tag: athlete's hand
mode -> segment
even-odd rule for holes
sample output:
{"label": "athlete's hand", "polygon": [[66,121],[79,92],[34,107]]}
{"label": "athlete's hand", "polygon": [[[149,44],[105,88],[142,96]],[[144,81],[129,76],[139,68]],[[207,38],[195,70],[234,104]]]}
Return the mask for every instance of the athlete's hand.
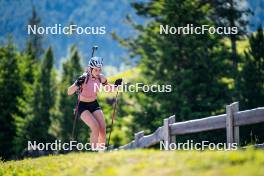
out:
{"label": "athlete's hand", "polygon": [[82,74],[84,75],[82,75],[75,81],[75,85],[79,87],[83,84],[86,78],[86,75]]}
{"label": "athlete's hand", "polygon": [[116,80],[114,84],[116,87],[122,84],[122,78],[120,78]]}

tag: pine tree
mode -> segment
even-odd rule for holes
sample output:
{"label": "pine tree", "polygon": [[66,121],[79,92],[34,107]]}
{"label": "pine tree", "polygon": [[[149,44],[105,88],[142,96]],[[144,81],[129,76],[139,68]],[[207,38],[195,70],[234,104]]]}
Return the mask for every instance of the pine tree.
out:
{"label": "pine tree", "polygon": [[17,53],[14,46],[12,42],[9,41],[7,45],[0,48],[0,61],[1,59],[0,66],[0,87],[1,91],[0,96],[1,101],[0,104],[0,113],[1,111],[0,120],[0,157],[7,158],[11,157],[14,153],[14,149],[13,142],[15,135],[15,130],[14,115],[18,113],[17,103],[17,98],[21,96],[22,92],[22,85],[20,77],[19,69],[18,68]]}
{"label": "pine tree", "polygon": [[[44,53],[44,50],[42,46],[43,40],[43,38],[41,34],[33,34],[31,33],[27,42],[27,46],[26,50],[29,49],[30,49],[32,53],[32,57],[40,59],[42,54]],[[33,28],[35,26],[40,26],[41,22],[41,20],[39,16],[37,14],[36,9],[34,5],[32,5],[32,15],[28,22],[28,26],[29,25]]]}
{"label": "pine tree", "polygon": [[[241,88],[242,99],[241,104],[241,109],[250,109],[264,106],[264,30],[260,26],[256,33],[252,33],[249,38],[250,47],[248,51],[245,51],[245,58],[244,65],[242,73]],[[263,133],[264,123],[260,123],[253,125],[249,125],[245,127],[241,131],[241,140],[243,144],[254,143],[264,143],[264,137]]]}
{"label": "pine tree", "polygon": [[[34,112],[33,105],[33,101],[38,97],[34,97],[34,88],[36,80],[37,75],[37,71],[41,63],[40,58],[43,53],[42,42],[42,36],[38,34],[30,34],[30,35],[26,43],[26,47],[23,52],[19,53],[19,68],[23,82],[23,91],[22,96],[18,98],[18,105],[19,113],[15,115],[16,135],[14,142],[16,144],[15,147],[16,154],[19,156],[22,152],[22,151],[26,146],[27,141],[30,139],[28,133],[31,129],[27,128],[29,123],[32,121]],[[31,27],[40,25],[41,20],[37,15],[34,4],[32,7],[32,15],[28,22]]]}
{"label": "pine tree", "polygon": [[36,79],[35,79],[32,91],[32,98],[29,102],[30,106],[26,104],[27,111],[26,117],[18,119],[18,123],[19,127],[18,133],[20,134],[18,137],[19,145],[24,148],[27,146],[26,143],[28,141],[47,142],[53,140],[53,138],[49,131],[51,123],[52,118],[52,109],[54,109],[56,93],[55,95],[56,85],[55,76],[55,71],[53,68],[54,60],[53,56],[52,49],[49,47],[45,54],[42,64],[38,66],[39,70],[36,74]]}
{"label": "pine tree", "polygon": [[264,106],[264,37],[263,28],[259,27],[255,35],[253,32],[249,38],[250,47],[249,51],[245,51],[245,59],[246,59],[244,67],[242,74],[243,74],[243,78],[242,82],[243,86],[242,95],[245,104],[245,108],[255,108],[260,106]]}
{"label": "pine tree", "polygon": [[24,129],[27,123],[31,123],[28,120],[32,118],[33,110],[32,106],[33,106],[34,85],[36,78],[37,63],[36,64],[35,60],[30,53],[24,52],[25,53],[20,53],[18,59],[19,57],[18,63],[23,87],[22,91],[22,95],[18,98],[18,105],[19,113],[18,113],[14,116],[15,118],[16,132],[16,136],[14,141],[16,154],[19,156],[24,148],[26,147],[26,143],[27,139],[25,136],[27,136],[27,131]]}
{"label": "pine tree", "polygon": [[247,29],[249,22],[246,16],[250,16],[252,13],[250,9],[244,6],[242,6],[243,3],[247,3],[243,0],[213,0],[207,2],[211,3],[214,10],[214,13],[211,15],[212,19],[216,21],[216,25],[218,26],[231,27],[237,27],[239,33],[235,34],[227,35],[225,36],[229,38],[231,45],[231,53],[232,53],[230,58],[232,62],[232,71],[231,73],[234,80],[234,85],[235,85],[234,89],[233,96],[234,101],[239,101],[239,91],[240,87],[239,84],[239,80],[238,65],[241,60],[240,56],[237,52],[237,41],[241,40],[246,33],[247,33]]}
{"label": "pine tree", "polygon": [[27,138],[24,136],[27,136],[27,131],[25,128],[26,124],[30,123],[30,119],[32,118],[33,112],[33,107],[32,109],[34,97],[33,96],[34,90],[34,86],[36,79],[37,67],[38,69],[39,64],[42,64],[37,59],[33,50],[33,47],[31,42],[27,42],[25,50],[23,52],[19,53],[19,57],[18,64],[21,75],[22,82],[23,86],[22,96],[18,98],[18,105],[19,113],[15,115],[16,135],[14,142],[15,144],[15,151],[18,157],[22,152],[22,151],[26,146]]}
{"label": "pine tree", "polygon": [[39,76],[36,82],[34,94],[34,114],[36,118],[33,122],[33,126],[35,122],[35,128],[38,126],[37,130],[36,128],[36,133],[33,133],[34,137],[35,138],[40,140],[41,141],[45,141],[49,140],[50,136],[48,135],[48,131],[50,126],[51,118],[51,110],[53,107],[55,103],[55,88],[56,88],[54,71],[53,68],[54,62],[53,53],[51,47],[49,47],[45,54],[43,61],[41,65]]}

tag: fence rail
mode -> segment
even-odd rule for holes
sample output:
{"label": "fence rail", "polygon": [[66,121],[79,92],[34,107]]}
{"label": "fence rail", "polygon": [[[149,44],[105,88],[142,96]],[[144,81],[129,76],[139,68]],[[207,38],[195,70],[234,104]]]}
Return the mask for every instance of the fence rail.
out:
{"label": "fence rail", "polygon": [[226,114],[216,115],[218,116],[212,116],[200,119],[191,120],[182,122],[175,122],[176,119],[174,115],[168,118],[164,119],[163,126],[159,127],[154,133],[144,136],[144,130],[134,134],[134,140],[127,144],[118,148],[119,149],[125,149],[146,148],[153,145],[158,143],[161,141],[168,142],[168,144],[176,142],[176,136],[179,135],[188,134],[207,131],[221,129],[226,129],[226,143],[237,143],[239,146],[239,126],[254,124],[264,122],[264,107],[243,111],[239,111],[239,104],[240,103],[236,102],[226,106]]}

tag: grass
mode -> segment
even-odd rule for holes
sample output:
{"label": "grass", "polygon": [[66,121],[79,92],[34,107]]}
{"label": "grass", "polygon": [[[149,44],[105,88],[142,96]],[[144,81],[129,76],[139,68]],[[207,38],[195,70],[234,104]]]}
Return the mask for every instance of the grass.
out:
{"label": "grass", "polygon": [[262,151],[251,150],[243,151],[206,151],[202,152],[196,151],[168,151],[146,150],[135,150],[131,151],[118,151],[103,153],[73,153],[64,155],[48,156],[32,159],[27,159],[19,161],[0,162],[0,175],[15,175],[20,176],[35,175],[39,176],[46,175],[54,175],[58,176],[67,175],[71,175],[112,176],[129,176],[133,175],[140,176],[146,176],[150,175],[161,176],[167,175],[170,176],[175,175],[200,176],[213,176],[236,175],[243,176],[250,175],[259,176],[264,174],[264,152]]}

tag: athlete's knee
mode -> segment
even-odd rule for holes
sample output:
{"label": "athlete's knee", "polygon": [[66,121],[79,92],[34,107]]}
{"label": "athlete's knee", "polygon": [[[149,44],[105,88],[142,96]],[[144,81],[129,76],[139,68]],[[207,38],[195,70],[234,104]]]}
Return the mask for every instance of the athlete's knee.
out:
{"label": "athlete's knee", "polygon": [[82,115],[81,113],[80,117],[87,125],[89,122],[89,115],[84,112],[82,112]]}
{"label": "athlete's knee", "polygon": [[100,128],[98,124],[99,123],[95,123],[93,124],[92,124],[90,128],[91,128],[92,133],[97,134],[99,134],[100,130]]}

